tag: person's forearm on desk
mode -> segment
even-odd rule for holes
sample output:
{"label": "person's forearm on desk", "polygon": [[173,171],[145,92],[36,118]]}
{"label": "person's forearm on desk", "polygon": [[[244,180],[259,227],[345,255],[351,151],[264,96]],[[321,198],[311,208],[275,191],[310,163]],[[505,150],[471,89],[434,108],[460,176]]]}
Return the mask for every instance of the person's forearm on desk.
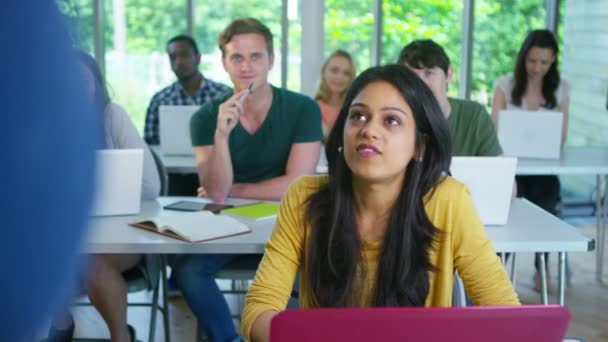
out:
{"label": "person's forearm on desk", "polygon": [[233,181],[232,163],[229,150],[228,139],[218,138],[216,135],[215,144],[212,146],[198,147],[196,155],[197,159],[197,168],[202,187],[203,187],[210,198],[217,202],[223,202],[230,192]]}
{"label": "person's forearm on desk", "polygon": [[286,167],[286,171],[284,175],[266,180],[258,183],[234,184],[231,189],[230,193],[230,197],[249,198],[267,200],[280,200],[289,187],[290,183],[300,176],[308,174],[314,174],[319,159],[320,149],[320,142],[297,143],[292,145]]}

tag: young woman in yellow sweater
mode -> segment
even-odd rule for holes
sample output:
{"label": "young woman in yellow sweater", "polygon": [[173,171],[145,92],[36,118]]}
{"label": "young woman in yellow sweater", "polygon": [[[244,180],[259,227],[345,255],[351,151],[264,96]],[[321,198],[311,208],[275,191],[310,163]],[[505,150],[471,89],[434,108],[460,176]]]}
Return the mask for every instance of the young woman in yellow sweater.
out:
{"label": "young woman in yellow sweater", "polygon": [[268,341],[271,319],[286,307],[297,272],[301,270],[300,307],[451,306],[454,271],[459,273],[471,298],[477,305],[514,305],[520,303],[475,211],[467,187],[446,175],[450,164],[450,142],[447,123],[431,91],[415,74],[401,66],[391,65],[367,69],[354,81],[326,144],[329,172],[327,176],[307,176],[294,182],[283,199],[275,228],[267,244],[264,256],[248,294],[242,318],[243,335],[249,340]]}

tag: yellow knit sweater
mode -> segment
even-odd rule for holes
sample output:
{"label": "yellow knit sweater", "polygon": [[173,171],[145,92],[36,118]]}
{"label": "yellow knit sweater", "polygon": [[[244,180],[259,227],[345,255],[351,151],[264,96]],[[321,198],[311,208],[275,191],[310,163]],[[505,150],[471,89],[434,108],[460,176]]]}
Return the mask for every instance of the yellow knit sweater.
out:
{"label": "yellow knit sweater", "polygon": [[[441,232],[440,237],[430,253],[430,261],[440,270],[429,273],[430,287],[425,306],[451,306],[454,275],[454,271],[458,271],[472,300],[478,305],[519,305],[518,298],[474,208],[470,195],[466,186],[450,177],[446,177],[438,186],[431,197],[427,195],[425,209],[431,221]],[[304,217],[306,207],[304,201],[314,192],[327,181],[327,176],[305,176],[293,183],[282,201],[276,225],[272,234],[265,248],[265,253],[248,294],[242,317],[242,332],[249,341],[251,328],[258,315],[266,311],[283,311],[289,299],[297,272],[306,266],[306,252],[304,242],[309,236],[310,227]],[[366,266],[366,278],[363,283],[361,301],[364,306],[369,306],[372,300],[381,241],[376,242],[364,242],[362,252]],[[317,307],[316,302],[309,288],[304,287],[305,282],[301,280],[300,295],[300,307],[305,308]],[[301,272],[302,277],[306,277],[306,272]]]}

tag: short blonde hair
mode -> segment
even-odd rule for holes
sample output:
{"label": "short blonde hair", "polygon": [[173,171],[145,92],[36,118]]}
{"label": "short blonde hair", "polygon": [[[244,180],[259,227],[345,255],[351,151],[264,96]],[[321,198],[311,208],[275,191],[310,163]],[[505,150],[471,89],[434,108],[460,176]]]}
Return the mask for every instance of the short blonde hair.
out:
{"label": "short blonde hair", "polygon": [[[329,57],[325,60],[321,69],[319,85],[315,96],[315,100],[320,100],[326,102],[329,100],[330,95],[330,91],[326,81],[323,75],[330,60],[335,57],[342,57],[346,59],[350,62],[352,70],[351,78],[350,83],[354,80],[356,72],[354,62],[350,54],[344,50],[338,49],[329,55]],[[344,98],[348,89],[348,86],[340,96],[342,98]]]}

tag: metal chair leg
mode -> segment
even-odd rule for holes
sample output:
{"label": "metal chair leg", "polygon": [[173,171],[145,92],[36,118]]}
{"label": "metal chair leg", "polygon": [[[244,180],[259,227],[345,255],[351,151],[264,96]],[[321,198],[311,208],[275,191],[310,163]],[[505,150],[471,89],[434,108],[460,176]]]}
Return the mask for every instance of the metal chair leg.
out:
{"label": "metal chair leg", "polygon": [[164,326],[165,342],[170,342],[170,327],[169,316],[168,293],[168,289],[167,272],[166,270],[167,266],[165,256],[162,257],[161,268],[162,294],[163,308],[163,322]]}
{"label": "metal chair leg", "polygon": [[511,269],[511,273],[510,275],[512,284],[515,289],[516,283],[516,253],[513,253],[511,254],[512,258]]}
{"label": "metal chair leg", "polygon": [[158,302],[159,291],[160,283],[160,278],[154,289],[153,293],[153,297],[151,309],[151,315],[149,333],[149,342],[154,342],[155,340],[156,323],[157,313],[159,309]]}

